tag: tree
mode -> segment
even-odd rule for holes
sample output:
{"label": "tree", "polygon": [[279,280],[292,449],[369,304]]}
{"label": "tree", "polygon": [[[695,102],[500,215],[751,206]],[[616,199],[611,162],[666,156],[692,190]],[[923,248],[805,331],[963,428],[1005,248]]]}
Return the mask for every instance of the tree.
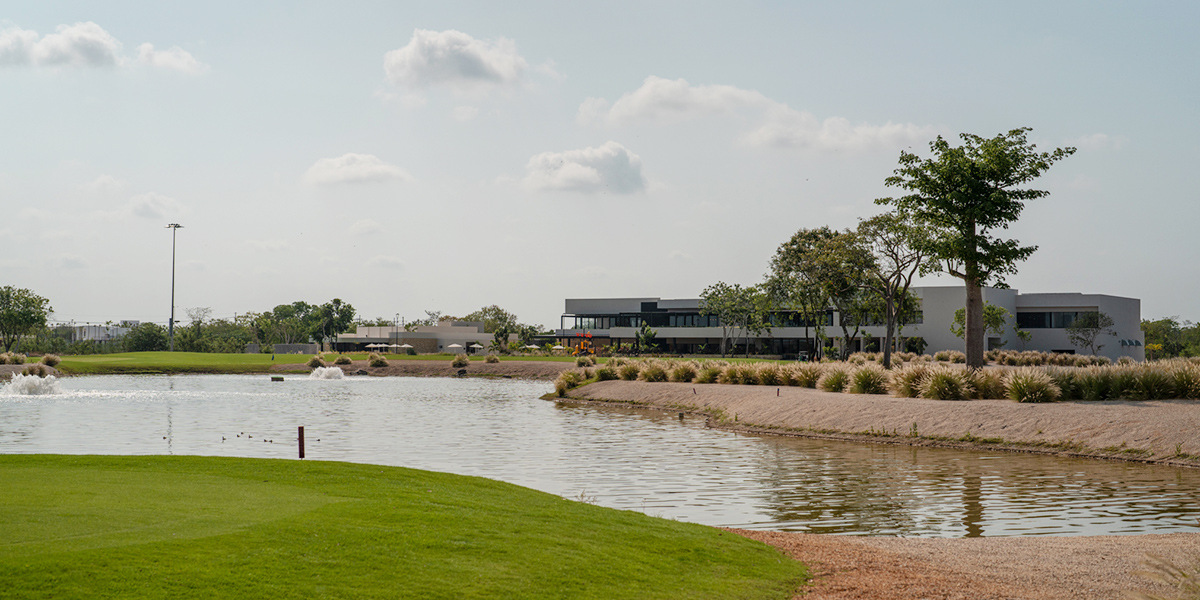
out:
{"label": "tree", "polygon": [[1158,358],[1167,358],[1179,356],[1184,351],[1184,326],[1179,322],[1178,317],[1172,316],[1151,321],[1143,319],[1140,324],[1146,344],[1159,344]]}
{"label": "tree", "polygon": [[839,323],[845,343],[843,355],[847,353],[857,336],[863,321],[860,317],[868,312],[869,295],[862,293],[869,285],[869,276],[876,268],[875,259],[858,234],[850,231],[834,231],[827,227],[814,229],[801,229],[779,247],[771,263],[774,276],[797,283],[805,289],[803,293],[822,298],[836,309],[840,315]]}
{"label": "tree", "polygon": [[166,329],[154,323],[145,322],[131,329],[124,337],[126,350],[131,352],[148,351],[163,351],[168,349],[168,338]]}
{"label": "tree", "polygon": [[897,212],[889,212],[859,222],[857,232],[874,256],[874,267],[870,272],[867,285],[879,294],[884,304],[883,314],[886,327],[885,341],[883,351],[883,367],[890,369],[894,335],[914,276],[920,272],[928,272],[933,266],[927,252],[927,230],[914,221],[910,216]]}
{"label": "tree", "polygon": [[502,328],[514,332],[519,325],[516,315],[496,305],[489,305],[466,315],[460,320],[469,321],[482,322],[484,326],[484,333],[493,333]]}
{"label": "tree", "polygon": [[340,333],[349,331],[355,316],[355,309],[350,305],[335,297],[333,300],[317,307],[309,314],[306,320],[309,334],[317,343],[323,346],[326,340],[334,338]]}
{"label": "tree", "polygon": [[762,320],[763,294],[754,286],[744,288],[737,284],[729,285],[722,281],[707,287],[701,294],[700,314],[716,316],[722,329],[721,351],[722,357],[726,354],[728,341],[732,341],[735,347],[738,340],[746,335],[752,330],[760,330]]}
{"label": "tree", "polygon": [[1078,314],[1075,319],[1065,328],[1069,342],[1081,349],[1088,348],[1091,355],[1095,355],[1104,345],[1096,343],[1101,335],[1110,335],[1115,336],[1116,332],[1112,328],[1115,323],[1111,316],[1101,311],[1087,311]]}
{"label": "tree", "polygon": [[923,160],[913,153],[901,151],[898,168],[885,180],[886,186],[904,188],[912,193],[898,198],[880,198],[875,203],[892,205],[930,231],[930,238],[923,243],[925,250],[940,264],[938,268],[963,281],[966,289],[965,323],[967,366],[980,369],[984,363],[984,338],[982,286],[1005,287],[1004,275],[1015,273],[1017,263],[1028,258],[1037,246],[1020,246],[1016,240],[998,238],[994,231],[1006,228],[1019,217],[1026,201],[1046,197],[1050,192],[1018,187],[1033,181],[1056,162],[1074,153],[1074,147],[1057,148],[1053,151],[1040,153],[1026,139],[1029,128],[1019,128],[989,139],[970,134],[960,134],[964,145],[955,147],[939,136],[929,144],[934,157]]}
{"label": "tree", "polygon": [[[985,302],[982,313],[985,332],[997,336],[1003,335],[1006,327],[1008,318],[1011,314],[1005,308]],[[956,309],[954,320],[950,327],[951,331],[958,337],[963,338],[965,331],[965,309]]]}
{"label": "tree", "polygon": [[655,351],[657,345],[655,341],[657,332],[656,330],[650,328],[649,323],[643,322],[641,327],[636,333],[636,343],[639,352],[651,352]]}
{"label": "tree", "polygon": [[5,351],[10,350],[21,336],[28,335],[45,327],[49,315],[52,311],[48,299],[42,297],[30,290],[11,286],[2,286],[0,290],[0,343]]}

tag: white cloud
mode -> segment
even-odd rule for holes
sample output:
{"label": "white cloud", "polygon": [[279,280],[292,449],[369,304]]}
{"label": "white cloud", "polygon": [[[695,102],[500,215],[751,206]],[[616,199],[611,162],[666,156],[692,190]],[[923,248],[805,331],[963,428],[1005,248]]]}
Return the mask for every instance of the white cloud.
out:
{"label": "white cloud", "polygon": [[[54,33],[41,36],[35,31],[13,27],[0,31],[0,66],[75,67],[122,67],[132,63],[122,53],[123,44],[98,24],[89,21],[66,25],[59,25]],[[152,45],[147,43],[138,47],[137,63],[155,67],[197,73],[206,70],[207,66],[195,59],[191,54],[176,46],[164,51],[155,51]]]}
{"label": "white cloud", "polygon": [[610,140],[598,148],[588,148],[557,153],[549,152],[533,156],[527,164],[527,175],[522,182],[527,188],[540,191],[551,190],[569,190],[587,193],[604,192],[627,194],[643,190],[646,184],[641,171],[642,166],[641,159],[620,144]]}
{"label": "white cloud", "polygon": [[198,74],[206,71],[210,68],[196,59],[188,52],[177,46],[173,46],[166,50],[155,50],[153,45],[149,43],[142,43],[137,50],[137,59],[138,63],[152,67],[178,71],[190,74]]}
{"label": "white cloud", "polygon": [[176,200],[161,194],[150,192],[132,197],[126,206],[126,210],[134,216],[149,219],[163,219],[169,215],[174,215],[180,213],[181,207]]}
{"label": "white cloud", "polygon": [[349,232],[353,235],[359,236],[380,233],[384,231],[383,226],[376,221],[369,219],[364,219],[356,222],[349,227]]}
{"label": "white cloud", "polygon": [[743,136],[743,142],[758,146],[812,148],[826,150],[889,148],[927,139],[937,132],[932,127],[909,124],[887,123],[883,125],[853,124],[845,118],[832,117],[822,120],[807,112],[797,110],[754,91],[726,85],[692,85],[683,79],[670,80],[650,75],[639,89],[625,94],[613,103],[601,98],[588,98],[580,105],[577,120],[582,123],[601,123],[616,127],[641,122],[670,123],[716,115],[740,115],[760,121],[761,125]]}
{"label": "white cloud", "polygon": [[367,260],[367,264],[373,267],[394,270],[399,270],[404,268],[405,264],[403,260],[393,256],[377,255]]}
{"label": "white cloud", "polygon": [[399,87],[412,89],[443,85],[455,88],[513,84],[519,81],[528,64],[517,52],[514,42],[503,38],[493,41],[478,40],[465,33],[453,30],[439,32],[416,29],[407,46],[385,53],[384,67],[387,80]]}
{"label": "white cloud", "polygon": [[412,178],[408,172],[401,168],[384,162],[376,156],[367,154],[348,153],[339,157],[318,159],[303,175],[304,182],[313,185],[374,182],[396,179],[410,182]]}
{"label": "white cloud", "polygon": [[86,192],[95,194],[115,192],[124,188],[126,183],[110,175],[105,174],[99,176],[90,182],[80,185],[79,189]]}
{"label": "white cloud", "polygon": [[1120,149],[1123,145],[1125,141],[1125,137],[1116,136],[1112,136],[1102,133],[1093,133],[1095,134],[1086,135],[1071,141],[1069,145],[1077,147],[1084,150]]}
{"label": "white cloud", "polygon": [[477,117],[479,113],[478,107],[470,106],[456,106],[453,111],[453,115],[454,119],[460,122],[464,122],[469,121]]}

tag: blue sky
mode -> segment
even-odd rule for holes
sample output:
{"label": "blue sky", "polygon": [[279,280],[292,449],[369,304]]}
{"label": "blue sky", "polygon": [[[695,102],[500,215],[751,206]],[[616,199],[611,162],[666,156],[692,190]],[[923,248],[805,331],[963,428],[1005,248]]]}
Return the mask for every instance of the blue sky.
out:
{"label": "blue sky", "polygon": [[[179,319],[189,307],[210,307],[221,318],[299,300],[322,302],[340,296],[366,317],[421,317],[425,309],[460,315],[496,303],[525,321],[555,326],[566,297],[627,296],[696,297],[709,283],[758,283],[776,247],[800,227],[848,227],[880,210],[873,199],[898,193],[883,186],[903,148],[923,154],[934,135],[994,134],[1027,125],[1040,149],[1071,145],[1080,149],[1035,183],[1052,195],[1030,204],[1010,234],[1040,248],[1007,283],[1028,292],[1078,291],[1140,297],[1144,317],[1200,318],[1197,231],[1200,215],[1198,83],[1200,5],[1191,2],[825,3],[536,3],[32,2],[0,6],[0,283],[33,289],[51,300],[57,318],[87,323],[130,318],[165,323],[170,305],[170,222],[179,222],[176,303]],[[955,286],[957,279],[930,277],[925,283]]]}

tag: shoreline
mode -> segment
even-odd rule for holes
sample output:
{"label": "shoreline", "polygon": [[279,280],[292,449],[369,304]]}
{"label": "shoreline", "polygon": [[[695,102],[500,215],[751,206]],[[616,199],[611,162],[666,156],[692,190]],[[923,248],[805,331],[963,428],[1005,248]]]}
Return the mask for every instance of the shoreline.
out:
{"label": "shoreline", "polygon": [[1030,453],[1200,468],[1200,402],[1189,400],[1070,402],[1024,404],[1006,400],[943,401],[914,398],[826,392],[809,388],[712,384],[670,383],[613,380],[593,383],[572,389],[567,396],[556,401],[619,404],[706,416],[710,427],[750,433],[876,443]]}

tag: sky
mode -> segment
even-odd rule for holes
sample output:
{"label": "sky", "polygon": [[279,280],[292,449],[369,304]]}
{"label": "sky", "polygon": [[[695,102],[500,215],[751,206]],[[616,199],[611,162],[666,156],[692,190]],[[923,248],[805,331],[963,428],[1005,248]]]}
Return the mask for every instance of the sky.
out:
{"label": "sky", "polygon": [[[776,248],[802,227],[846,228],[885,209],[873,200],[903,192],[883,185],[904,149],[926,158],[931,139],[969,133],[989,137],[1023,126],[1038,149],[1079,148],[1032,184],[1051,193],[1030,203],[1006,234],[1039,249],[1006,282],[1024,292],[1085,292],[1141,298],[1143,318],[1199,319],[1200,129],[1200,2],[519,2],[0,2],[0,284],[30,289],[51,300],[55,320],[94,323],[130,319],[166,323],[171,310],[172,234],[175,229],[175,318],[203,306],[222,319],[299,300],[320,304],[341,297],[366,318],[422,318],[427,310],[458,316],[495,303],[527,322],[557,327],[565,298],[618,297],[694,298],[716,281],[749,285],[761,282]],[[960,285],[950,276],[930,276],[921,284]]]}

